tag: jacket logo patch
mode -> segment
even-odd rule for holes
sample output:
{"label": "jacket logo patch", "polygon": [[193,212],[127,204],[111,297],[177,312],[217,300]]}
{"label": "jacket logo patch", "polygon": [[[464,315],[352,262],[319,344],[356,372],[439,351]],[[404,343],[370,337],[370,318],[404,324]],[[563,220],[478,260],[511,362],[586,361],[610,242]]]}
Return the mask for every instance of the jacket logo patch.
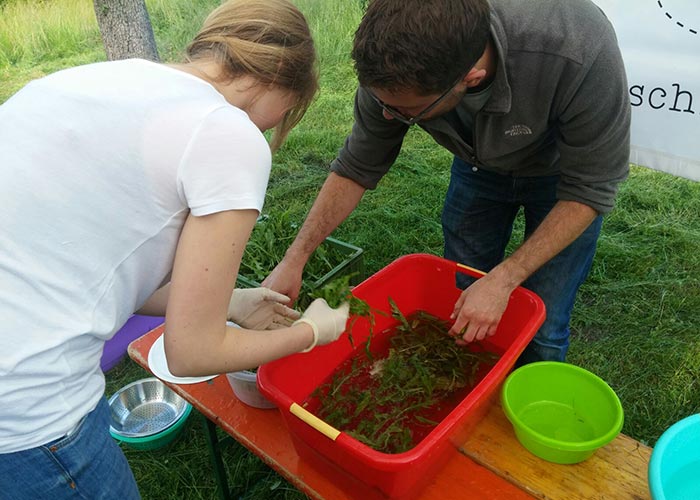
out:
{"label": "jacket logo patch", "polygon": [[511,128],[507,130],[503,133],[507,136],[512,137],[524,135],[532,135],[532,131],[527,125],[517,124],[510,127]]}

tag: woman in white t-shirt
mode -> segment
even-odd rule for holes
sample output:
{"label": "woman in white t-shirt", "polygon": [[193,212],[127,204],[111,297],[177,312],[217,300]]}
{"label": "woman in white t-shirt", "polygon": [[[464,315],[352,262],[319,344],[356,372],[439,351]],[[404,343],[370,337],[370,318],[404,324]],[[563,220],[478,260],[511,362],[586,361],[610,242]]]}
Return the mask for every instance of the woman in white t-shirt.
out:
{"label": "woman in white t-shirt", "polygon": [[[134,312],[166,316],[164,343],[170,372],[177,376],[199,376],[236,371],[336,340],[342,334],[348,315],[347,304],[335,310],[318,299],[301,316],[287,306],[289,298],[266,289],[234,290],[237,272],[246,243],[262,207],[271,164],[271,154],[306,111],[318,88],[315,48],[304,16],[288,0],[230,0],[212,13],[188,48],[186,62],[170,66],[137,59],[93,64],[61,71],[28,84],[0,107],[0,318],[0,489],[11,498],[138,498],[138,490],[123,454],[108,434],[109,413],[104,396],[104,379],[99,362],[104,344]],[[271,148],[262,133],[273,128]],[[226,327],[227,319],[243,328]]]}

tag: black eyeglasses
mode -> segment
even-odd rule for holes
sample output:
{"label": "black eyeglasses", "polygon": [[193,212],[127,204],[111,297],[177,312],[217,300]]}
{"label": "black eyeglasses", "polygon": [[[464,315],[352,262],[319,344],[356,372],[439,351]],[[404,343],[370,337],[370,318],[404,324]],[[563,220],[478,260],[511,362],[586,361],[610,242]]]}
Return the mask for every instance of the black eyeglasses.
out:
{"label": "black eyeglasses", "polygon": [[381,108],[395,119],[407,125],[412,125],[417,123],[427,115],[445,99],[463,79],[464,75],[461,75],[449,88],[434,101],[419,113],[412,117],[408,117],[395,108],[385,103],[375,95],[372,91],[367,88],[366,89],[369,94]]}

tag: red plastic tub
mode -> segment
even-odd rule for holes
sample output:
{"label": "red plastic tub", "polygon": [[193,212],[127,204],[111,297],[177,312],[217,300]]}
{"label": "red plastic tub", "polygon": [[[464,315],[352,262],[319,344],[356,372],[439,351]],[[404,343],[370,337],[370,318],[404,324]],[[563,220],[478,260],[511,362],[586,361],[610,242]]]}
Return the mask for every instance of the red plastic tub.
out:
{"label": "red plastic tub", "polygon": [[[501,355],[499,360],[469,394],[424,438],[408,452],[393,454],[379,452],[317,419],[301,406],[317,387],[325,383],[334,371],[355,352],[349,342],[341,340],[306,353],[294,355],[260,366],[257,379],[260,391],[280,409],[298,453],[339,482],[347,485],[353,498],[384,497],[395,499],[408,499],[416,497],[448,457],[449,448],[461,445],[475,425],[485,414],[518,357],[535,334],[545,317],[544,305],[539,297],[524,288],[518,288],[513,293],[495,335],[489,339],[488,349]],[[388,298],[392,298],[404,315],[423,310],[447,320],[461,292],[454,283],[457,272],[480,278],[483,273],[436,256],[424,254],[415,254],[401,257],[354,288],[353,294],[369,303],[373,307],[387,312],[391,311]],[[362,345],[369,335],[369,325],[365,319],[359,319],[352,330],[356,349],[363,349]],[[381,333],[397,323],[389,314],[385,317],[377,314],[372,343],[381,342]]]}

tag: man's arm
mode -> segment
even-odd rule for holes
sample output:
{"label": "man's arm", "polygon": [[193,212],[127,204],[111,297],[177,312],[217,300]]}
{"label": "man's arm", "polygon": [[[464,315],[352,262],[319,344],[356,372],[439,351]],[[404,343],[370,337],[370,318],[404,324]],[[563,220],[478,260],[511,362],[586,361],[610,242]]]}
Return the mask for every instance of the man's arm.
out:
{"label": "man's arm", "polygon": [[557,190],[558,202],[536,230],[512,255],[464,291],[457,303],[453,314],[456,321],[450,333],[461,336],[464,341],[480,339],[493,334],[506,307],[511,292],[542,266],[574,241],[590,225],[597,215],[612,211],[619,184],[628,174],[631,111],[624,65],[612,27],[606,20],[596,43],[598,49],[589,53],[593,60],[590,67],[581,67],[578,76],[569,80],[569,86],[557,94],[562,98],[552,103],[558,118],[556,139],[560,155],[561,174]]}
{"label": "man's arm", "polygon": [[365,89],[360,87],[355,95],[354,116],[355,120],[352,129],[336,159],[331,165],[331,171],[316,199],[299,233],[282,260],[261,284],[296,300],[301,288],[303,268],[314,251],[324,240],[357,206],[366,189],[374,189],[379,181],[387,172],[398,156],[408,126],[396,120],[388,120],[383,117],[382,109]]}
{"label": "man's arm", "polygon": [[594,209],[582,203],[571,201],[559,201],[530,237],[509,257],[465,290],[456,303],[452,318],[456,320],[450,331],[450,335],[459,336],[465,342],[480,340],[495,333],[498,324],[505,310],[512,291],[542,266],[565,248],[584,232],[598,214]]}
{"label": "man's arm", "polygon": [[320,191],[303,225],[293,243],[287,250],[283,259],[263,282],[262,285],[289,296],[292,300],[296,300],[301,286],[303,268],[314,251],[324,240],[357,207],[366,189],[352,180],[331,172]]}

